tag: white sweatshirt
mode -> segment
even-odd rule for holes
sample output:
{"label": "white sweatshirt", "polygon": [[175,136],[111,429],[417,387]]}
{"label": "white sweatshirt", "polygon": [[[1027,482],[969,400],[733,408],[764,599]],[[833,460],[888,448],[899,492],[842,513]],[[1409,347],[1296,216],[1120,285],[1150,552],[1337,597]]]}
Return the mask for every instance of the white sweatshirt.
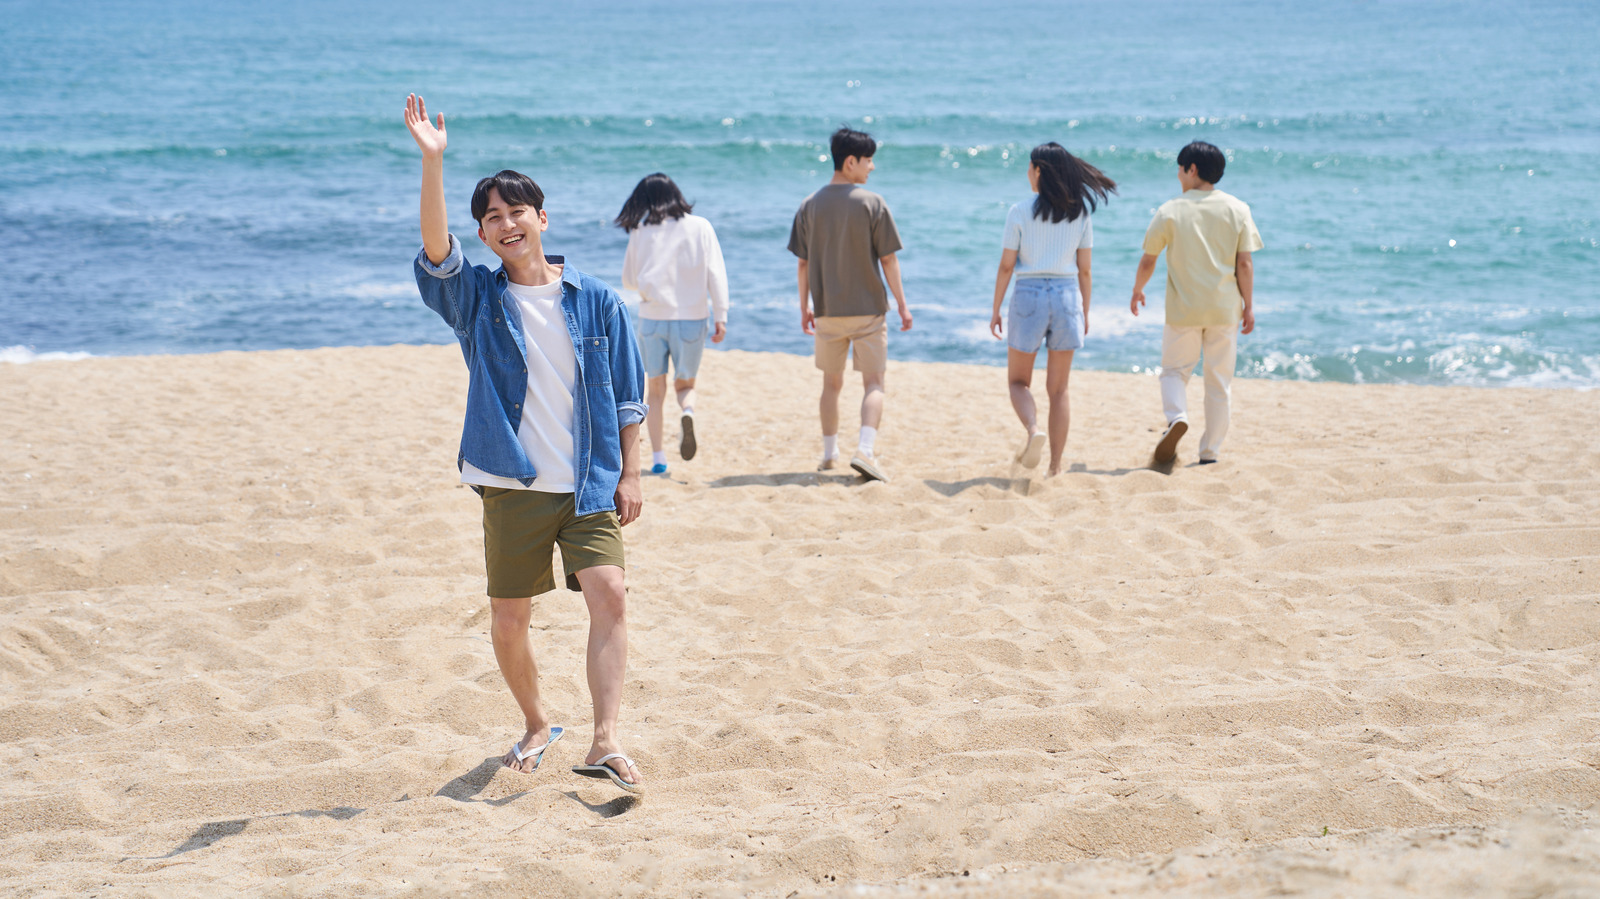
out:
{"label": "white sweatshirt", "polygon": [[623,265],[622,282],[625,289],[637,291],[641,297],[640,318],[651,320],[702,320],[714,313],[714,322],[726,324],[728,307],[727,277],[722,253],[712,225],[703,217],[687,214],[677,219],[669,219],[659,224],[642,226],[631,231]]}

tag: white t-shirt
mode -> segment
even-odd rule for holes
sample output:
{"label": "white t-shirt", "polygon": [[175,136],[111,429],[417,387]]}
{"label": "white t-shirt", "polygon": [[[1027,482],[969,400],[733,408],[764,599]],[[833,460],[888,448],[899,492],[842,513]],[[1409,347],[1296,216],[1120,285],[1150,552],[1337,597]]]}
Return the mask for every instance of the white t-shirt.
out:
{"label": "white t-shirt", "polygon": [[1076,251],[1081,248],[1091,248],[1093,239],[1091,217],[1086,207],[1074,220],[1053,223],[1034,217],[1033,200],[1029,199],[1011,206],[1006,219],[1003,248],[1018,250],[1015,278],[1070,277],[1077,275]]}
{"label": "white t-shirt", "polygon": [[531,485],[486,473],[463,461],[461,481],[466,484],[567,494],[575,491],[574,440],[574,393],[576,382],[576,356],[561,304],[563,282],[559,279],[547,285],[531,286],[508,282],[507,291],[513,300],[508,311],[519,318],[526,348],[527,385],[517,437],[538,475]]}
{"label": "white t-shirt", "polygon": [[716,322],[726,323],[728,311],[728,287],[724,260],[714,229],[706,219],[691,213],[678,218],[636,228],[630,232],[623,265],[623,287],[641,294],[640,316],[648,320],[681,320],[704,321],[710,313]]}

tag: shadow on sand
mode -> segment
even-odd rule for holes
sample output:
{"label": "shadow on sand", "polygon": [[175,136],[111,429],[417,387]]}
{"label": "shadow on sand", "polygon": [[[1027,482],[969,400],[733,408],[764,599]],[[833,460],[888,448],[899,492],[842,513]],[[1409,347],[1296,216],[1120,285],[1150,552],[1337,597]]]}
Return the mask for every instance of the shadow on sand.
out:
{"label": "shadow on sand", "polygon": [[[122,861],[144,860],[149,861],[167,859],[211,846],[225,839],[243,833],[253,822],[288,817],[327,817],[342,821],[354,818],[369,809],[347,806],[326,809],[312,809],[263,815],[255,817],[204,823],[182,843],[164,855],[149,857],[126,857]],[[527,789],[500,799],[481,799],[476,797],[494,778],[503,766],[499,757],[491,757],[442,786],[432,795],[461,802],[477,802],[496,807],[505,806],[528,794]],[[607,818],[622,814],[638,804],[636,797],[626,796],[598,805],[586,804],[571,791],[565,794],[596,814]],[[413,797],[404,795],[388,805],[411,801]]]}
{"label": "shadow on sand", "polygon": [[829,472],[802,472],[736,475],[717,479],[708,485],[714,488],[762,486],[819,486],[828,484],[848,486],[864,483],[864,478],[847,469],[841,473]]}

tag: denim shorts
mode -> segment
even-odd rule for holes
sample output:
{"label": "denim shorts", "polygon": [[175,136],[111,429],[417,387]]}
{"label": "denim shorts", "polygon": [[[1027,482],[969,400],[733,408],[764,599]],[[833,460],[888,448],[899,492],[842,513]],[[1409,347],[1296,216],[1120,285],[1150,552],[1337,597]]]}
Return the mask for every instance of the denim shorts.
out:
{"label": "denim shorts", "polygon": [[703,352],[707,328],[707,320],[657,320],[645,319],[640,322],[640,338],[644,367],[647,377],[659,377],[668,374],[669,357],[676,379],[692,379],[696,377]]}
{"label": "denim shorts", "polygon": [[1050,351],[1070,351],[1084,347],[1084,326],[1082,304],[1076,278],[1029,278],[1017,280],[1013,293],[1008,324],[1009,335],[1007,343],[1010,348],[1025,353],[1037,353],[1045,343]]}

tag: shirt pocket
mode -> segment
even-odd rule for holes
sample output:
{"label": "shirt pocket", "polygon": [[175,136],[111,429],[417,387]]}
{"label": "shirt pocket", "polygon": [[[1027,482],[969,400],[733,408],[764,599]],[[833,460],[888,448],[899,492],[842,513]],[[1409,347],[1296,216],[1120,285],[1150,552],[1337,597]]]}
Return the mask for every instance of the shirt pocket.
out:
{"label": "shirt pocket", "polygon": [[586,382],[591,385],[609,385],[611,380],[609,338],[604,336],[587,336],[581,340],[581,355],[583,371]]}
{"label": "shirt pocket", "polygon": [[519,361],[521,354],[510,328],[504,319],[504,313],[491,303],[485,302],[480,306],[474,337],[474,344],[479,353],[486,357],[499,362],[507,363]]}

